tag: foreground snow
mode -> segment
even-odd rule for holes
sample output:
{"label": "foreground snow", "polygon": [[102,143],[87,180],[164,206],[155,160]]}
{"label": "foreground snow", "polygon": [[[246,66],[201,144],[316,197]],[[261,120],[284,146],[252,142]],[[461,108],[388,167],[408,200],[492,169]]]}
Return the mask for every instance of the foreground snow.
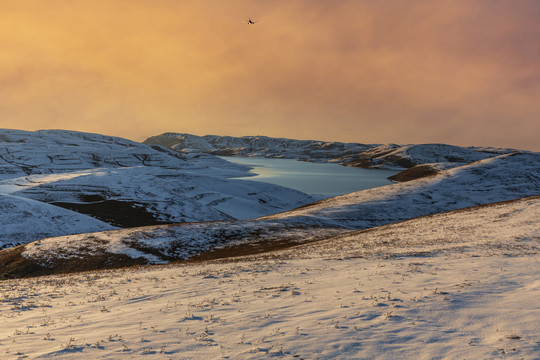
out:
{"label": "foreground snow", "polygon": [[329,359],[426,359],[497,358],[534,359],[540,357],[540,304],[532,299],[540,297],[540,229],[540,198],[534,197],[510,202],[435,215],[350,234],[276,253],[235,262],[131,269],[5,281],[0,282],[0,354],[3,359],[36,358],[82,359],[87,358],[129,359],[133,358],[240,359],[280,358]]}

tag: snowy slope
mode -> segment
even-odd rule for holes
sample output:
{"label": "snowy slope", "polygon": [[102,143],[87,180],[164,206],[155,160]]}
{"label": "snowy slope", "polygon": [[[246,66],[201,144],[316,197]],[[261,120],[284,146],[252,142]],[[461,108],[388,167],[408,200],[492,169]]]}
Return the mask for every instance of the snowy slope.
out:
{"label": "snowy slope", "polygon": [[302,219],[306,223],[334,224],[354,228],[366,228],[426,215],[482,204],[515,199],[526,196],[540,195],[540,153],[515,153],[502,155],[459,167],[446,170],[432,177],[352,193],[324,200],[286,213],[269,216],[264,219],[288,219],[295,220]]}
{"label": "snowy slope", "polygon": [[350,232],[313,243],[280,252],[279,257],[309,258],[318,257],[338,258],[343,255],[349,257],[386,256],[421,256],[450,251],[485,256],[502,255],[512,256],[523,254],[536,254],[540,252],[540,195],[514,200],[501,202],[426,216],[365,230]]}
{"label": "snowy slope", "polygon": [[254,252],[253,247],[262,249],[275,248],[317,240],[355,230],[360,230],[413,218],[477,205],[509,200],[540,194],[540,155],[519,153],[511,155],[503,155],[445,171],[433,177],[362,191],[324,200],[287,212],[247,221],[238,221],[191,223],[124,230],[46,239],[28,246],[21,250],[24,256],[31,261],[51,269],[57,268],[58,264],[55,254],[61,249],[65,259],[75,259],[92,254],[124,254],[145,263],[161,263],[179,259],[186,259],[208,251],[228,251],[233,254]]}
{"label": "snowy slope", "polygon": [[0,193],[0,248],[9,247],[19,244],[28,243],[42,238],[62,235],[92,232],[98,230],[110,230],[115,229],[115,227],[93,218],[60,208],[55,206],[32,200]]}
{"label": "snowy slope", "polygon": [[33,132],[7,129],[0,129],[0,179],[12,178],[32,174],[41,174],[60,173],[102,167],[126,167],[143,165],[148,166],[173,167],[177,168],[183,166],[185,162],[180,155],[165,150],[159,151],[148,146],[121,138],[102,135],[63,130],[42,130]]}
{"label": "snowy slope", "polygon": [[[150,146],[115,137],[61,130],[44,130],[34,132],[0,129],[0,194],[10,194],[9,202],[3,197],[2,203],[12,211],[0,212],[0,248],[28,242],[45,237],[109,230],[115,226],[126,227],[175,222],[238,219],[248,219],[282,211],[311,202],[315,199],[297,191],[269,184],[231,179],[231,177],[248,176],[248,167],[230,163],[210,154],[181,154],[159,146]],[[79,212],[71,212],[72,221],[61,222],[70,212],[47,204],[51,204]],[[41,202],[32,202],[34,210],[30,211],[26,198]],[[36,221],[36,226],[27,226],[30,221]],[[12,205],[20,198],[21,206]]]}
{"label": "snowy slope", "polygon": [[540,295],[540,235],[538,226],[540,199],[536,197],[411,220],[298,247],[274,255],[226,263],[199,263],[191,265],[141,268],[0,281],[0,348],[3,359],[37,358],[74,359],[102,358],[113,359],[181,358],[186,359],[257,359],[266,358],[289,359],[538,359],[540,355],[538,328],[540,321],[540,305],[536,300]]}
{"label": "snowy slope", "polygon": [[389,167],[394,168],[408,168],[423,164],[437,164],[437,168],[444,169],[461,165],[503,154],[510,153],[516,151],[509,149],[472,147],[467,148],[443,144],[426,144],[412,145],[343,143],[339,142],[329,142],[310,140],[299,140],[258,136],[234,137],[209,135],[201,136],[173,133],[166,133],[148,138],[144,143],[160,145],[182,153],[196,151],[229,156],[255,156],[299,159],[309,161],[332,161],[348,166],[371,168]]}
{"label": "snowy slope", "polygon": [[462,165],[515,151],[508,149],[467,148],[444,144],[396,145],[395,144],[377,146],[355,155],[344,158],[342,163],[346,166],[369,167],[388,167],[396,166],[406,168],[410,168],[418,165],[429,164],[433,164],[440,169],[445,169]]}
{"label": "snowy slope", "polygon": [[55,204],[66,202],[73,204],[81,203],[90,198],[89,203],[104,201],[114,201],[126,203],[144,209],[156,222],[163,223],[194,221],[206,221],[230,219],[247,219],[277,212],[310,202],[313,198],[300,192],[270,184],[225,178],[215,168],[212,175],[201,175],[194,171],[137,166],[124,168],[87,170],[59,175],[34,175],[9,181],[19,187],[12,194]]}

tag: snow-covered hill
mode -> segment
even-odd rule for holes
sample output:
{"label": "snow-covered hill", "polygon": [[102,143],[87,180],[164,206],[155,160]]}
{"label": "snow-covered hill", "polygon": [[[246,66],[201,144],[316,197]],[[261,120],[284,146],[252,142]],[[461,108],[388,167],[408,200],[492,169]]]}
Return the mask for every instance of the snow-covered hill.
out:
{"label": "snow-covered hill", "polygon": [[64,130],[42,130],[33,132],[20,130],[0,129],[0,180],[34,174],[40,174],[63,173],[81,170],[106,167],[119,168],[117,167],[150,166],[179,168],[185,165],[185,160],[178,154],[162,149],[154,148],[122,138]]}
{"label": "snow-covered hill", "polygon": [[212,155],[204,154],[181,154],[159,146],[150,146],[115,137],[61,130],[48,130],[33,132],[1,129],[0,134],[0,206],[3,210],[0,214],[0,248],[25,243],[47,237],[110,230],[115,226],[126,227],[175,222],[235,219],[247,219],[278,212],[311,202],[315,199],[300,192],[274,185],[229,178],[248,175],[248,167],[230,163]]}
{"label": "snow-covered hill", "polygon": [[115,227],[93,218],[68,210],[44,203],[20,197],[3,194],[0,193],[0,248],[13,246],[47,237],[69,234],[93,232],[97,230],[110,230],[115,229]]}
{"label": "snow-covered hill", "polygon": [[443,171],[432,177],[361,191],[323,200],[288,212],[269,216],[263,219],[301,219],[305,222],[314,224],[331,223],[352,228],[366,228],[426,215],[482,204],[515,199],[526,196],[540,195],[540,153],[514,153],[502,155]]}
{"label": "snow-covered hill", "polygon": [[[0,347],[1,359],[42,358],[74,359],[208,358],[404,359],[409,358],[539,359],[540,353],[538,334],[540,307],[534,300],[540,296],[540,153],[483,150],[477,158],[459,149],[436,145],[410,148],[374,147],[370,150],[385,158],[380,164],[397,163],[395,159],[412,158],[438,170],[432,176],[326,199],[285,212],[247,220],[233,220],[307,201],[306,195],[281,188],[228,179],[246,173],[246,169],[201,152],[176,153],[159,146],[153,148],[97,135],[53,131],[40,134],[0,130],[0,240],[8,245],[63,233],[0,251],[0,279],[19,278],[0,281]],[[113,230],[110,224],[51,204],[99,215],[111,223],[132,220],[153,222],[223,217],[219,220]],[[185,259],[198,260],[181,264],[91,272],[78,271],[141,264],[163,264]],[[23,279],[19,277],[61,272],[72,274]],[[215,258],[230,258],[226,261],[201,261]]]}
{"label": "snow-covered hill", "polygon": [[[444,171],[435,176],[353,193],[327,199],[286,212],[246,221],[220,221],[149,227],[45,239],[18,249],[26,260],[41,266],[44,272],[52,271],[69,261],[76,261],[82,257],[90,260],[85,265],[91,268],[96,266],[91,259],[96,256],[101,259],[105,255],[114,258],[115,254],[129,257],[143,263],[162,263],[194,257],[207,258],[243,254],[289,246],[305,242],[309,242],[352,231],[370,228],[432,214],[484,204],[540,195],[540,154],[516,153],[503,155]],[[63,255],[60,261],[56,256],[60,248]]]}
{"label": "snow-covered hill", "polygon": [[431,164],[440,170],[463,165],[503,154],[516,152],[516,150],[508,149],[490,148],[470,147],[468,148],[444,144],[433,144],[399,145],[392,144],[388,145],[382,145],[373,147],[355,155],[342,158],[342,164],[346,166],[367,167],[391,167],[395,166],[403,168],[411,168],[418,165]]}
{"label": "snow-covered hill", "polygon": [[458,166],[502,154],[516,152],[510,149],[471,147],[467,148],[443,144],[390,145],[331,142],[308,140],[299,140],[280,138],[273,138],[262,136],[252,136],[238,137],[209,135],[199,136],[188,134],[168,133],[148,138],[144,143],[163,146],[181,153],[197,151],[220,155],[249,157],[254,156],[296,159],[315,162],[326,161],[336,162],[346,166],[350,166],[370,168],[408,168],[424,164],[433,164],[437,170]]}
{"label": "snow-covered hill", "polygon": [[376,359],[538,359],[540,355],[538,328],[540,320],[540,288],[540,234],[539,230],[540,198],[535,197],[430,216],[338,237],[259,257],[249,257],[233,262],[200,263],[94,272],[0,281],[0,347],[3,360],[27,358],[84,359],[93,358],[122,359],[174,358],[198,359]]}

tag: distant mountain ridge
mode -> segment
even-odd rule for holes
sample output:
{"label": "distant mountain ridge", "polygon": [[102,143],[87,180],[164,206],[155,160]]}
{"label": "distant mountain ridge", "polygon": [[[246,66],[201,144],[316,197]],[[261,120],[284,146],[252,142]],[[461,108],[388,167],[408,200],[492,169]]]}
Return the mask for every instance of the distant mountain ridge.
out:
{"label": "distant mountain ridge", "polygon": [[148,138],[143,143],[160,145],[179,152],[199,151],[224,156],[258,156],[299,159],[327,161],[343,156],[355,154],[366,150],[374,146],[357,143],[328,142],[311,140],[299,140],[283,138],[275,138],[264,136],[250,136],[240,137],[209,135],[201,136],[176,133],[164,133],[164,134]]}
{"label": "distant mountain ridge", "polygon": [[317,162],[334,162],[346,166],[369,168],[397,168],[406,169],[420,165],[431,164],[438,170],[445,169],[500,155],[518,151],[513,149],[474,147],[462,147],[444,144],[399,145],[393,144],[372,144],[329,142],[313,140],[300,140],[281,138],[274,138],[263,136],[249,136],[239,137],[208,135],[202,136],[180,133],[165,133],[160,135],[150,137],[144,141],[145,144],[159,145],[181,153],[198,152],[203,152],[216,155],[249,157],[254,156],[276,158],[286,158]]}

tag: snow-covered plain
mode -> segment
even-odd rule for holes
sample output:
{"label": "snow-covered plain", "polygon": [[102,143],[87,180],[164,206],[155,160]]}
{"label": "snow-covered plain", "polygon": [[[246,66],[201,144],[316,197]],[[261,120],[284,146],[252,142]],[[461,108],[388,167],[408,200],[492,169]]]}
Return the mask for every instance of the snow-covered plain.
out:
{"label": "snow-covered plain", "polygon": [[540,196],[434,215],[349,234],[268,254],[229,261],[126,269],[0,281],[0,358],[6,359],[37,358],[79,359],[95,358],[118,359],[258,359],[262,358],[315,359],[538,359],[540,355],[540,302],[540,257]]}

